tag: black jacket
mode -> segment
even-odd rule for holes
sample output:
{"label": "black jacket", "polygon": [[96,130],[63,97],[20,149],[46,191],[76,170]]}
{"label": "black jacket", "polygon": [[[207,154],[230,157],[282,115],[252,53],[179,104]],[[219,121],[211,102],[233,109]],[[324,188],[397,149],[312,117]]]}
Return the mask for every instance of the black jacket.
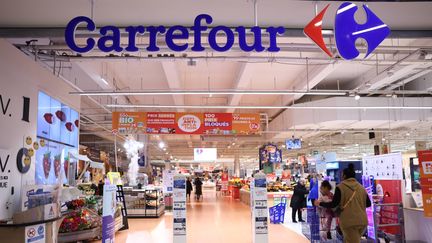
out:
{"label": "black jacket", "polygon": [[195,185],[195,194],[198,195],[202,195],[202,186],[203,184],[201,180],[200,179],[196,179],[194,183]]}
{"label": "black jacket", "polygon": [[191,181],[189,180],[187,180],[186,183],[186,190],[187,194],[190,194],[192,190],[193,190]]}
{"label": "black jacket", "polygon": [[298,183],[294,188],[294,192],[292,198],[291,197],[290,207],[295,208],[305,208],[306,206],[306,197],[308,193],[308,191],[305,186]]}

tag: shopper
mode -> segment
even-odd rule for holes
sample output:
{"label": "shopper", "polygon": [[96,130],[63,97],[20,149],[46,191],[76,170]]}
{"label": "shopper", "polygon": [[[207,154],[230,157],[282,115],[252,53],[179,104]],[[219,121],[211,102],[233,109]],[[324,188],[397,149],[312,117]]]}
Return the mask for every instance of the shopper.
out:
{"label": "shopper", "polygon": [[200,178],[198,177],[197,176],[194,183],[195,187],[195,192],[196,200],[200,200],[202,193],[202,184],[203,184]]}
{"label": "shopper", "polygon": [[186,189],[187,197],[189,200],[190,202],[190,198],[191,192],[193,190],[192,186],[191,179],[192,178],[188,177],[186,183]]}
{"label": "shopper", "polygon": [[318,200],[314,201],[315,206],[320,206],[326,208],[335,208],[339,215],[340,228],[343,234],[344,240],[345,243],[359,243],[368,223],[366,212],[366,207],[371,207],[371,202],[366,191],[363,187],[355,178],[355,174],[354,165],[350,163],[349,167],[343,170],[343,180],[336,188],[332,202],[325,202]]}
{"label": "shopper", "polygon": [[306,207],[306,197],[308,193],[308,191],[305,186],[305,182],[304,179],[300,179],[298,183],[294,188],[294,192],[292,197],[291,199],[290,206],[292,209],[292,221],[293,223],[297,223],[296,219],[296,215],[298,212],[298,216],[299,222],[304,222],[302,218],[302,209]]}
{"label": "shopper", "polygon": [[[326,208],[318,208],[321,220],[321,225],[322,229],[326,232],[327,239],[332,239],[331,234],[331,227],[334,216],[334,213],[332,209]],[[332,192],[331,193],[332,187],[332,186],[329,181],[326,180],[321,183],[320,190],[320,194],[319,201],[327,203],[332,201],[334,196]]]}

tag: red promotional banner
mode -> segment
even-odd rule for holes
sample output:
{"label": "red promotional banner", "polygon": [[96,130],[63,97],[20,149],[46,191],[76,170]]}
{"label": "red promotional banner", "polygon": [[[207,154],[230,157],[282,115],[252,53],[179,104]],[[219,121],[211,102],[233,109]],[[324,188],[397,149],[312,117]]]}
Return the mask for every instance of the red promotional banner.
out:
{"label": "red promotional banner", "polygon": [[427,217],[432,217],[432,151],[418,151],[418,156],[420,168],[420,181],[422,192],[424,212],[424,216]]}
{"label": "red promotional banner", "polygon": [[232,122],[233,118],[231,113],[204,113],[204,134],[221,135],[227,135],[231,133],[232,127]]}
{"label": "red promotional banner", "polygon": [[146,125],[147,129],[146,128],[146,133],[153,134],[175,134],[177,126],[176,125],[176,113],[170,112],[147,112],[146,115],[147,121]]}
{"label": "red promotional banner", "polygon": [[165,112],[113,112],[113,117],[112,130],[117,133],[124,134],[196,134],[219,135],[242,135],[255,134],[260,132],[260,114],[243,114],[221,113],[187,113]]}
{"label": "red promotional banner", "polygon": [[[391,203],[402,203],[402,195],[401,180],[375,180],[376,186],[376,192],[379,197],[380,203],[386,204]],[[381,224],[398,224],[398,206],[382,206],[377,208],[377,212],[380,216],[379,220]],[[383,230],[384,231],[391,234],[400,234],[400,227],[396,226],[392,226],[390,227],[384,227]]]}

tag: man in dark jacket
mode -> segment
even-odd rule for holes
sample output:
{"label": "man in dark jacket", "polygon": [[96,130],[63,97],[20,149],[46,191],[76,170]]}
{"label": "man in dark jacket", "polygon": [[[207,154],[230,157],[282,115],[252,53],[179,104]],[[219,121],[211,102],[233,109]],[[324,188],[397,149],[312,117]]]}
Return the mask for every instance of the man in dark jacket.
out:
{"label": "man in dark jacket", "polygon": [[298,216],[299,222],[304,222],[302,218],[302,213],[301,209],[306,207],[306,197],[308,193],[308,191],[305,186],[305,182],[302,178],[300,180],[296,186],[294,187],[294,191],[293,195],[291,199],[290,206],[292,209],[292,219],[293,223],[297,223],[296,219],[296,215],[298,212]]}
{"label": "man in dark jacket", "polygon": [[188,177],[186,183],[186,191],[187,197],[189,200],[190,202],[190,198],[191,192],[193,189],[191,181],[191,179],[192,178]]}

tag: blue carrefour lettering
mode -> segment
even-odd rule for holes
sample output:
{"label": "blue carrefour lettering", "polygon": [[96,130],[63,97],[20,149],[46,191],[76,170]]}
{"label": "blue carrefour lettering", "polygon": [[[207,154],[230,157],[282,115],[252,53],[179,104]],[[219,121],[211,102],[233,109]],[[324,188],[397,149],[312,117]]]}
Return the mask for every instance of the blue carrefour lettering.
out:
{"label": "blue carrefour lettering", "polygon": [[201,32],[207,30],[207,27],[203,26],[201,26],[201,20],[204,19],[206,24],[211,24],[213,20],[211,16],[206,14],[201,14],[196,17],[194,22],[194,26],[191,27],[191,30],[194,31],[194,44],[192,48],[190,49],[193,51],[204,51],[205,49],[201,44]]}
{"label": "blue carrefour lettering", "polygon": [[[182,44],[178,44],[174,43],[174,39],[188,39],[189,37],[189,33],[186,27],[180,26],[179,24],[168,29],[166,36],[166,41],[167,45],[171,50],[178,51],[184,51],[188,48],[188,44],[186,43]],[[178,33],[175,32],[180,32]]]}
{"label": "blue carrefour lettering", "polygon": [[87,52],[93,49],[95,45],[95,40],[89,37],[86,41],[87,45],[84,47],[79,47],[75,42],[75,32],[78,26],[82,23],[86,23],[87,25],[87,30],[92,31],[96,30],[95,24],[90,18],[83,16],[78,16],[71,20],[68,24],[65,30],[65,39],[66,43],[73,51],[81,53]]}
{"label": "blue carrefour lettering", "polygon": [[[91,51],[96,46],[96,40],[98,49],[104,52],[120,52],[125,51],[132,52],[136,52],[140,50],[136,45],[136,39],[138,35],[148,38],[146,50],[150,52],[155,52],[159,51],[158,42],[163,38],[168,48],[173,51],[179,52],[188,50],[189,46],[191,51],[201,52],[207,49],[202,44],[203,33],[209,29],[208,25],[212,24],[213,20],[211,16],[206,14],[199,14],[194,21],[194,25],[189,28],[180,25],[176,25],[171,27],[159,26],[128,26],[124,30],[127,34],[128,41],[126,46],[122,46],[121,41],[122,34],[120,28],[115,26],[104,26],[100,28],[98,37],[88,37],[86,46],[78,46],[75,41],[75,33],[78,26],[86,24],[86,29],[95,35],[96,25],[90,18],[83,16],[76,17],[69,22],[66,28],[65,35],[65,40],[68,46],[75,52],[83,53]],[[253,27],[249,30],[242,26],[234,28],[230,28],[226,26],[220,25],[213,28],[208,32],[207,41],[211,49],[220,52],[224,52],[230,50],[236,42],[235,37],[239,38],[237,42],[241,50],[248,52],[254,51],[259,52],[266,50],[270,52],[278,52],[280,49],[277,45],[277,36],[283,34],[286,30],[282,27],[269,27],[264,29],[268,34],[264,38],[261,32],[264,32],[262,28],[258,26]],[[180,40],[188,40],[190,36],[189,30],[193,32],[193,44],[183,42]],[[247,31],[254,35],[249,44],[247,41]],[[263,39],[268,37],[268,47],[263,46]],[[222,36],[226,38],[218,38]]]}
{"label": "blue carrefour lettering", "polygon": [[[230,28],[223,26],[217,26],[211,30],[208,37],[208,40],[211,48],[217,51],[222,52],[227,51],[233,46],[234,42],[234,34]],[[219,45],[216,40],[216,38],[218,34],[218,32],[223,32],[226,37],[226,43],[222,45]]]}
{"label": "blue carrefour lettering", "polygon": [[390,28],[370,10],[367,5],[363,5],[363,9],[365,10],[367,19],[365,24],[357,24],[354,16],[358,8],[354,3],[346,2],[341,4],[337,11],[335,21],[335,38],[338,51],[343,58],[349,60],[358,57],[359,53],[356,47],[355,43],[358,38],[363,38],[368,44],[368,49],[366,55],[366,57],[376,49],[379,45],[390,33]]}
{"label": "blue carrefour lettering", "polygon": [[[120,52],[124,49],[120,46],[120,31],[117,27],[113,26],[105,26],[100,29],[100,34],[104,36],[99,38],[98,43],[98,48],[104,52],[109,52],[113,51]],[[111,33],[111,35],[108,34]]]}

